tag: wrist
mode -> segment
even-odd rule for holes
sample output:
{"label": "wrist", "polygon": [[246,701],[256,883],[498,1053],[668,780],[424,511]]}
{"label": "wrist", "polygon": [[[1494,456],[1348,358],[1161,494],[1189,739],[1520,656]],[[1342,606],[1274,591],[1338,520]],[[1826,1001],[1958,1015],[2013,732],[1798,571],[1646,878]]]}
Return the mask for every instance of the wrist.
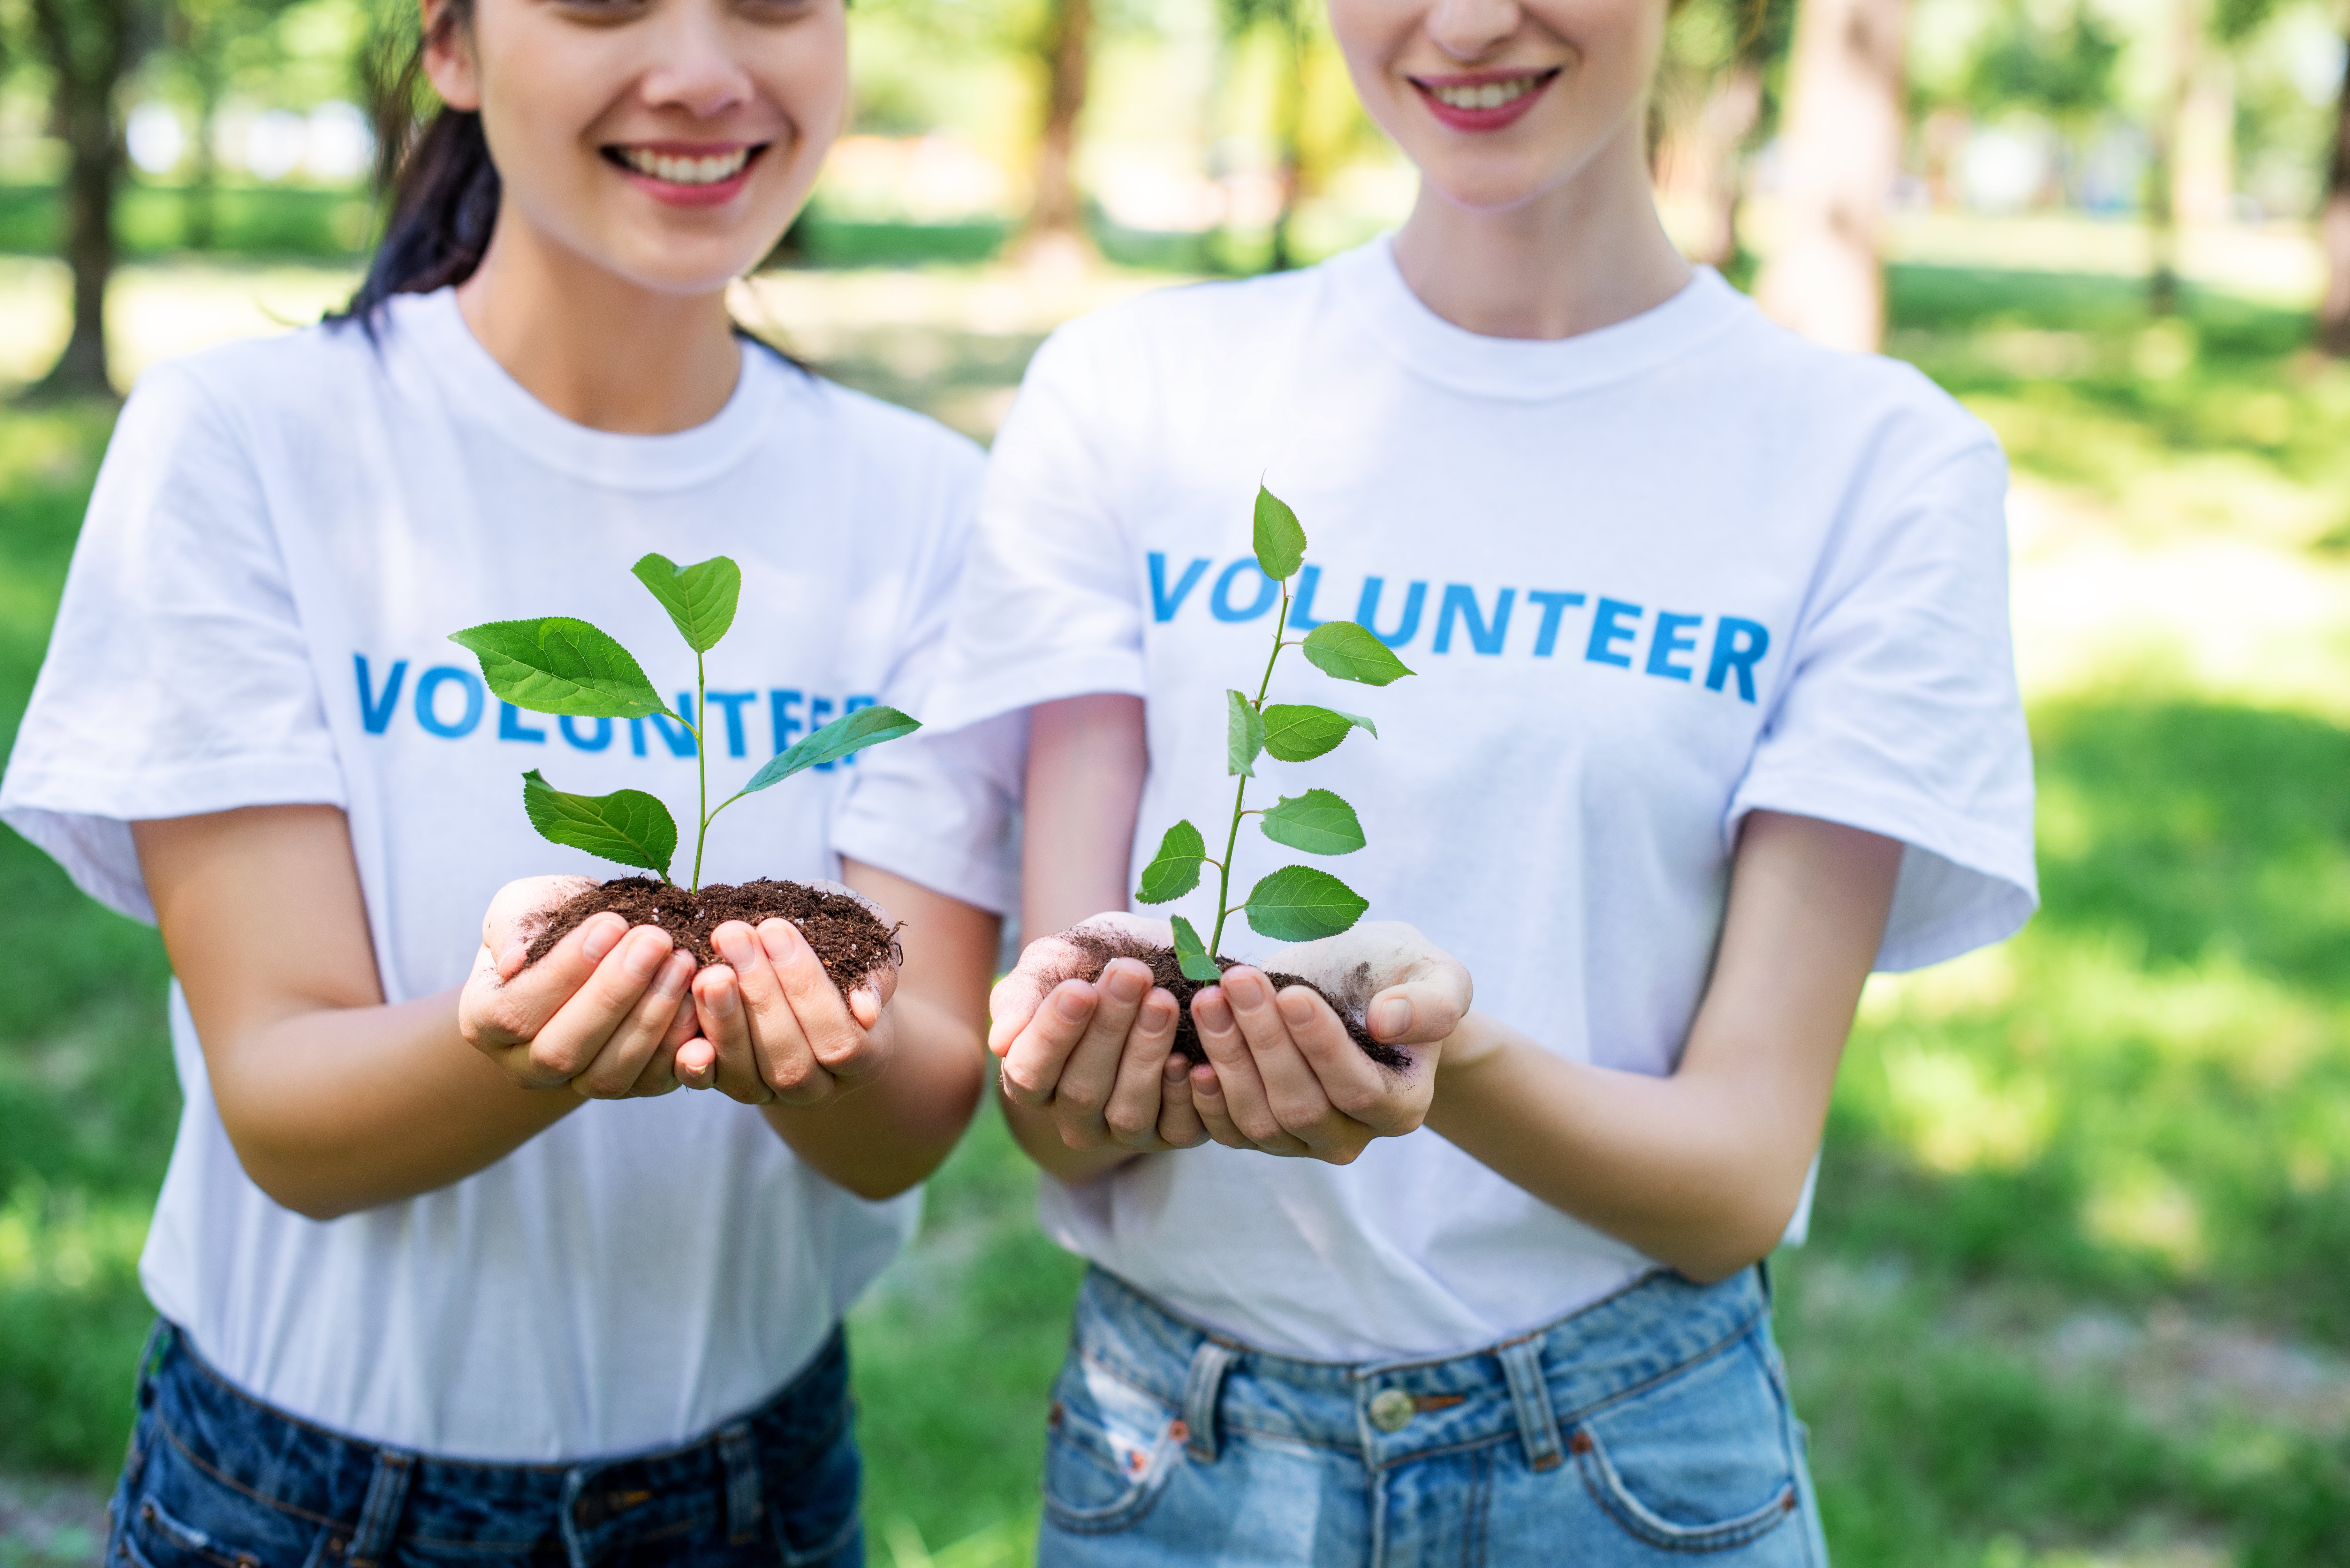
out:
{"label": "wrist", "polygon": [[1509,1033],[1500,1023],[1473,1009],[1464,1016],[1459,1027],[1440,1044],[1436,1070],[1439,1087],[1484,1068],[1504,1051]]}

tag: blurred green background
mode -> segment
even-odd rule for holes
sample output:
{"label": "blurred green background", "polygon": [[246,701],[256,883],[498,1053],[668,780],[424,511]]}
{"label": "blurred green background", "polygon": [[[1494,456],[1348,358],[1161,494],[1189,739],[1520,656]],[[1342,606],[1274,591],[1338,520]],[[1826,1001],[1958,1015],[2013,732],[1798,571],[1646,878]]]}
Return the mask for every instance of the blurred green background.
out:
{"label": "blurred green background", "polygon": [[[2012,454],[2016,636],[2039,756],[2044,912],[2006,947],[1870,988],[1835,1101],[1812,1242],[1780,1258],[1783,1333],[1838,1563],[1847,1568],[2244,1568],[2350,1563],[2350,369],[2327,355],[2329,258],[2313,218],[2350,180],[2330,159],[2342,129],[2345,14],[2336,0],[1910,0],[1901,174],[1884,198],[1885,339],[1995,426]],[[1359,115],[1316,13],[1284,0],[858,0],[858,122],[785,252],[742,288],[737,309],[842,379],[987,437],[1041,336],[1071,314],[1165,283],[1314,259],[1393,222],[1410,201],[1409,175]],[[103,126],[129,155],[109,208],[102,369],[117,389],[159,357],[309,319],[348,293],[370,231],[371,61],[398,39],[400,16],[347,0],[0,0],[0,736],[28,694],[115,402],[72,376],[67,110],[99,76]],[[96,909],[21,840],[0,834],[0,941],[24,961],[0,1001],[0,1568],[95,1560],[97,1502],[128,1428],[130,1366],[148,1318],[133,1270],[177,1118],[154,935]],[[1045,1402],[1079,1268],[1035,1231],[1033,1176],[988,1114],[931,1187],[924,1235],[852,1315],[877,1564],[976,1568],[1026,1559]],[[1779,200],[1796,11],[1690,0],[1678,9],[1656,122],[1659,189],[1676,236],[1743,282],[1766,267],[1792,222]],[[1045,70],[1074,48],[1091,90],[1074,109],[1047,101]]]}

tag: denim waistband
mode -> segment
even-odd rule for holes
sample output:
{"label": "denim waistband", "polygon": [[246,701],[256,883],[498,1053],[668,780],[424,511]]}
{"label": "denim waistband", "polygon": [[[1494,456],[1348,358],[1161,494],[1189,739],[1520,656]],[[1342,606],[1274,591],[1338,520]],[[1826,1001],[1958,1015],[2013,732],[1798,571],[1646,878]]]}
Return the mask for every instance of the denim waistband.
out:
{"label": "denim waistband", "polygon": [[1479,1349],[1445,1357],[1354,1363],[1313,1362],[1263,1351],[1184,1318],[1097,1267],[1082,1286],[1076,1334],[1076,1353],[1093,1365],[1180,1410],[1184,1441],[1197,1459],[1213,1460],[1222,1434],[1237,1431],[1355,1451],[1374,1470],[1436,1452],[1486,1444],[1514,1430],[1535,1469],[1562,1464],[1578,1421],[1735,1344],[1762,1323],[1768,1312],[1767,1284],[1757,1268],[1709,1286],[1660,1272],[1543,1327]]}
{"label": "denim waistband", "polygon": [[143,1359],[139,1397],[166,1440],[191,1464],[253,1501],[321,1527],[339,1526],[337,1543],[348,1568],[372,1568],[397,1541],[461,1551],[525,1552],[556,1536],[572,1563],[598,1562],[619,1549],[724,1518],[731,1541],[748,1543],[764,1530],[761,1474],[784,1474],[835,1442],[850,1414],[845,1337],[838,1326],[809,1363],[775,1396],[701,1437],[672,1448],[594,1459],[538,1464],[455,1459],[405,1451],[317,1427],[251,1397],[206,1364],[175,1326],[159,1322]]}

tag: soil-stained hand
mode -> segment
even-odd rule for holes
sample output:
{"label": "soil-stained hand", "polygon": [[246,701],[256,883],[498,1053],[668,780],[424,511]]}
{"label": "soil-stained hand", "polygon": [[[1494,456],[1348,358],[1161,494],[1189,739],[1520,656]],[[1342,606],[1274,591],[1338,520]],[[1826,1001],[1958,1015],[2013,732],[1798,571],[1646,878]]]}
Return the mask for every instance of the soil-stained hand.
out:
{"label": "soil-stained hand", "polygon": [[746,1105],[776,1102],[804,1109],[825,1106],[885,1070],[893,1047],[894,1027],[887,1005],[896,988],[896,966],[885,965],[844,1000],[796,926],[772,917],[754,929],[741,921],[727,921],[715,929],[711,939],[723,961],[695,975],[691,988],[702,1037],[687,1041],[676,1053],[677,1079],[691,1088],[714,1087]]}
{"label": "soil-stained hand", "polygon": [[1335,938],[1276,950],[1267,961],[1345,999],[1364,995],[1367,1026],[1382,1044],[1413,1047],[1409,1069],[1385,1069],[1367,1058],[1327,1003],[1306,986],[1292,986],[1276,994],[1262,969],[1238,965],[1192,999],[1192,1015],[1210,1061],[1191,1073],[1191,1097],[1209,1136],[1228,1147],[1351,1164],[1373,1137],[1401,1136],[1421,1126],[1432,1096],[1438,1052],[1469,1011],[1473,992],[1467,970],[1408,925],[1371,921]]}
{"label": "soil-stained hand", "polygon": [[672,1065],[676,1051],[695,1031],[694,1011],[683,1003],[696,967],[691,955],[676,951],[668,933],[651,926],[629,929],[618,915],[599,914],[572,930],[535,965],[523,968],[527,947],[551,909],[591,884],[577,877],[540,877],[510,882],[494,898],[484,917],[483,945],[459,1002],[459,1028],[464,1039],[494,1060],[516,1084],[536,1089],[568,1087],[588,1098],[657,1096],[677,1086]]}
{"label": "soil-stained hand", "polygon": [[[1163,1152],[1204,1143],[1206,1135],[1192,1106],[1181,1062],[1170,1056],[1180,1015],[1174,996],[1154,984],[1149,966],[1132,958],[1114,959],[1094,981],[1062,977],[1087,965],[1087,955],[1062,934],[1028,943],[1015,970],[998,982],[991,998],[990,1049],[1002,1059],[1001,1084],[1015,1104],[1050,1116],[1067,1147],[1086,1150],[1114,1143],[1136,1152]],[[1164,947],[1171,939],[1168,923],[1116,912],[1095,917],[1074,929],[1128,936]]]}

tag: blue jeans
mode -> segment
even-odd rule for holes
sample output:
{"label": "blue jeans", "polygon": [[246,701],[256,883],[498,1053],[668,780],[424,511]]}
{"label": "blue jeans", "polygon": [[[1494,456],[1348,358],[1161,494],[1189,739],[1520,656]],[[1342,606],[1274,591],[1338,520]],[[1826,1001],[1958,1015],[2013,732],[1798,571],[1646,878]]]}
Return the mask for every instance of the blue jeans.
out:
{"label": "blue jeans", "polygon": [[1825,1568],[1826,1562],[1799,1427],[1789,1406],[1759,1270],[1709,1287],[1659,1273],[1529,1335],[1445,1360],[1357,1365],[1305,1362],[1259,1352],[1183,1321],[1099,1269],[1081,1291],[1072,1345],[1050,1407],[1040,1565],[1312,1564],[1318,1568],[1429,1568],[1466,1564],[1652,1568],[1702,1560],[1730,1568]]}
{"label": "blue jeans", "polygon": [[852,1434],[845,1343],[839,1330],[797,1377],[766,1403],[693,1442],[663,1451],[569,1464],[468,1463],[388,1449],[307,1424],[250,1398],[207,1366],[170,1324],[159,1324],[142,1366],[135,1435],[111,1507],[107,1568],[628,1568],[654,1564],[741,1568],[754,1564],[856,1568],[864,1562],[858,1511],[859,1462]]}

